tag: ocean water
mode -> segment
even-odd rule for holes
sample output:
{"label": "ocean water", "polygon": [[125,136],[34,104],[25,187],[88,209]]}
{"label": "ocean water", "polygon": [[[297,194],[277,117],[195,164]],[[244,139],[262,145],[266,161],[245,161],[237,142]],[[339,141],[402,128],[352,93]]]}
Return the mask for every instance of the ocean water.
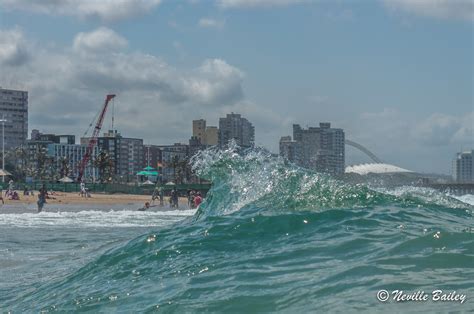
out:
{"label": "ocean water", "polygon": [[[248,313],[259,312],[305,313],[312,312],[434,312],[455,311],[468,312],[474,310],[474,204],[472,196],[452,197],[433,190],[410,187],[373,189],[363,185],[352,185],[294,167],[261,151],[250,151],[240,155],[231,147],[225,151],[203,151],[194,160],[194,167],[201,177],[213,180],[213,187],[198,211],[184,210],[145,212],[85,208],[63,209],[59,208],[38,214],[29,211],[0,213],[0,312],[152,312],[175,313],[203,312]],[[396,290],[403,291],[403,295],[426,300],[400,302],[396,300]],[[390,294],[387,301],[380,292],[385,290]]]}

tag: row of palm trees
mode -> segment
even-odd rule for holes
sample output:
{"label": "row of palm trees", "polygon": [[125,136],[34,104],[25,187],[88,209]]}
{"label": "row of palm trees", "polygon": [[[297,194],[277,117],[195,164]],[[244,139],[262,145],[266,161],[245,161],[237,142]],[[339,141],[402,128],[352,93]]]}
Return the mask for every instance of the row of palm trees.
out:
{"label": "row of palm trees", "polygon": [[[48,181],[56,181],[64,177],[72,177],[76,175],[77,169],[72,169],[69,157],[61,157],[57,159],[48,156],[46,147],[38,147],[32,159],[25,147],[17,147],[6,152],[5,157],[5,169],[11,173],[13,177],[19,180],[23,180],[27,177],[31,177],[35,180]],[[111,182],[114,178],[114,161],[106,151],[101,151],[90,163],[99,170],[99,182]]]}
{"label": "row of palm trees", "polygon": [[[31,177],[35,180],[48,181],[56,181],[64,177],[74,177],[77,173],[77,169],[72,169],[69,157],[62,157],[56,159],[48,155],[46,147],[37,147],[32,159],[25,147],[17,147],[6,152],[5,159],[5,168],[18,180],[23,180],[27,177]],[[89,163],[97,168],[99,173],[99,178],[96,178],[101,182],[114,182],[121,179],[115,175],[113,158],[109,155],[107,151],[100,151],[98,155]],[[173,169],[174,182],[178,184],[189,182],[193,175],[189,163],[188,159],[181,159],[175,155],[168,166]]]}

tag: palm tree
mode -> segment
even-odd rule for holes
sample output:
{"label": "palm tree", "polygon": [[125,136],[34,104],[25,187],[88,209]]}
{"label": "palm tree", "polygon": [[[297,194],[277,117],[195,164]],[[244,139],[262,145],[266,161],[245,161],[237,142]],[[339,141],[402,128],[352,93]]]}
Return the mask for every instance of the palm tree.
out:
{"label": "palm tree", "polygon": [[52,158],[47,155],[47,151],[46,147],[40,146],[37,150],[35,155],[36,161],[36,166],[35,177],[41,180],[49,180],[53,178],[54,174],[53,166],[53,162]]}
{"label": "palm tree", "polygon": [[113,161],[108,153],[109,152],[102,150],[97,156],[94,161],[94,165],[98,168],[99,172],[99,179],[101,183],[107,182],[112,180],[113,178],[114,169],[114,165]]}
{"label": "palm tree", "polygon": [[65,157],[60,157],[58,161],[59,163],[60,168],[59,169],[59,177],[61,178],[70,176],[71,170],[69,159],[68,157],[64,156]]}

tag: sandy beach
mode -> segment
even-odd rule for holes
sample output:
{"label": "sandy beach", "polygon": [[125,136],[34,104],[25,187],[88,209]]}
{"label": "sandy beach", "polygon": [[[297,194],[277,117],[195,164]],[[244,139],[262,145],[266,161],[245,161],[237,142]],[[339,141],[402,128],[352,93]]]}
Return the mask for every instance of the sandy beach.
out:
{"label": "sandy beach", "polygon": [[[50,193],[50,198],[46,200],[48,204],[96,204],[100,205],[113,204],[137,204],[144,203],[151,200],[151,195],[118,194],[100,194],[102,193],[93,194],[90,198],[82,197],[77,193],[57,192]],[[20,195],[20,200],[9,200],[3,196],[6,205],[21,204],[36,204],[38,197],[38,192],[35,192],[35,196],[27,195],[29,196]],[[183,204],[187,204],[187,199],[181,196],[178,203]],[[168,205],[168,197],[164,197],[165,205]],[[158,199],[155,203],[159,203]]]}

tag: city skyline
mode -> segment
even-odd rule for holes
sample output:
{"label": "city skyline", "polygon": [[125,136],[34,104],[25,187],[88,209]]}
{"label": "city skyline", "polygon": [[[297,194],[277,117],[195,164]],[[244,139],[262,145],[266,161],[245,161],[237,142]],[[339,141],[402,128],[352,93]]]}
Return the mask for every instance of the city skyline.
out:
{"label": "city skyline", "polygon": [[[367,146],[385,161],[414,171],[450,173],[450,162],[457,151],[474,147],[473,125],[474,114],[472,90],[472,5],[467,1],[443,1],[435,8],[426,1],[417,6],[409,1],[368,1],[363,4],[302,1],[192,1],[179,3],[168,1],[140,1],[131,10],[119,10],[106,2],[100,7],[90,3],[72,10],[67,1],[56,7],[44,2],[1,0],[0,5],[0,85],[5,88],[21,88],[30,92],[29,127],[56,133],[82,135],[99,108],[105,93],[116,92],[116,127],[129,136],[144,138],[145,143],[170,143],[186,141],[190,133],[189,121],[203,117],[212,125],[218,125],[218,118],[229,112],[239,112],[256,126],[256,143],[278,153],[278,138],[290,133],[292,124],[313,125],[321,121],[331,121],[334,126],[345,130],[347,138]],[[369,161],[353,150],[347,149],[347,164]],[[103,129],[109,128],[109,117]]]}

